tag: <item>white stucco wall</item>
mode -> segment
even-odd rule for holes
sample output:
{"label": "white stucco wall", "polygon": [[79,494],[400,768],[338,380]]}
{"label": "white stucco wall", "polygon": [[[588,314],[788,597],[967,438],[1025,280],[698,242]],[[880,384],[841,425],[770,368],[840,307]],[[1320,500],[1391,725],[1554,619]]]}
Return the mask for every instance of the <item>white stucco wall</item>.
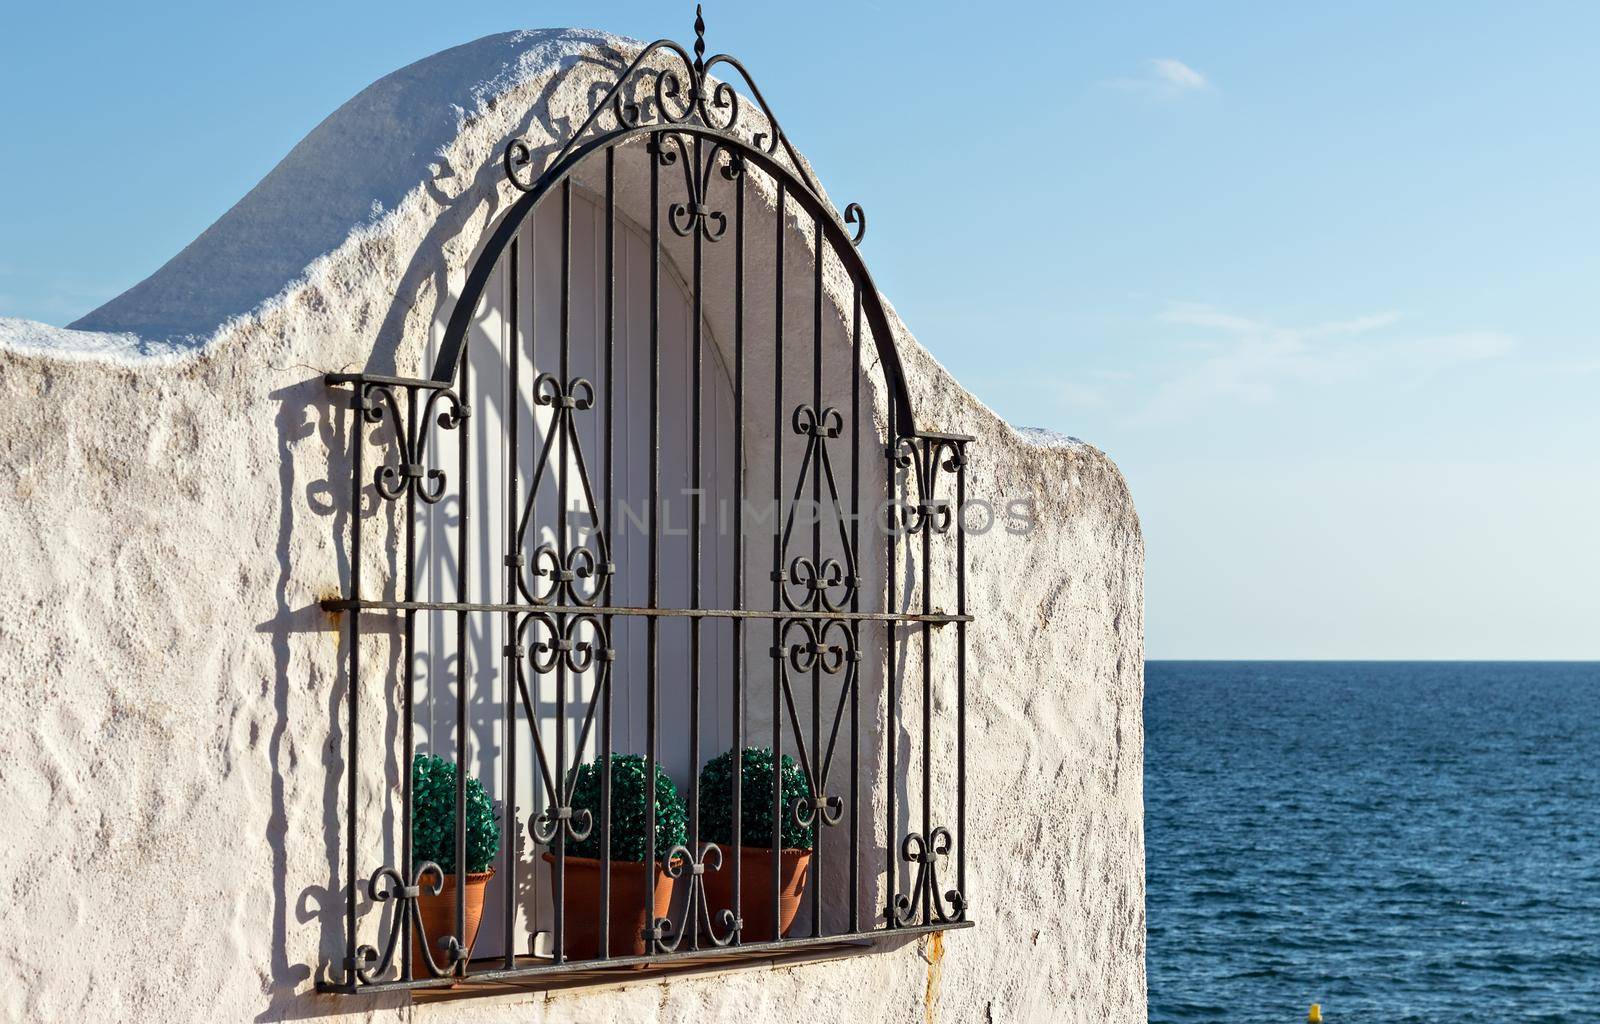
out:
{"label": "white stucco wall", "polygon": [[341,956],[338,830],[343,790],[337,624],[317,603],[339,592],[345,479],[328,465],[345,435],[324,371],[418,372],[429,334],[484,230],[512,197],[501,181],[500,149],[511,134],[548,131],[633,44],[594,32],[507,33],[448,51],[383,79],[323,123],[255,190],[158,274],[74,326],[124,335],[85,355],[82,340],[0,323],[0,625],[0,673],[12,696],[0,724],[0,811],[10,869],[0,941],[0,1013],[13,1020],[214,1021],[332,1018],[498,1021],[860,1020],[895,1021],[1137,1021],[1145,1017],[1142,815],[1142,537],[1125,481],[1107,456],[1086,444],[1029,442],[964,391],[896,324],[917,414],[929,425],[976,435],[970,493],[1036,499],[1038,528],[1024,537],[993,530],[969,542],[971,708],[969,897],[977,927],[848,960],[410,1008],[405,998],[316,995],[311,968]]}

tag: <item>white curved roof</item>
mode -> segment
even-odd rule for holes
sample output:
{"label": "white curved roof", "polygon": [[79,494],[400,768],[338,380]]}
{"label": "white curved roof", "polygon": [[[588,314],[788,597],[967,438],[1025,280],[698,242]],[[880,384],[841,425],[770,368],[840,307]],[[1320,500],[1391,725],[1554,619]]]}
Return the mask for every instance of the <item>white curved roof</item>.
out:
{"label": "white curved roof", "polygon": [[0,345],[57,352],[139,356],[197,347],[229,321],[252,312],[293,285],[313,262],[435,179],[440,152],[457,138],[465,125],[505,90],[584,54],[636,52],[639,43],[595,30],[549,29],[501,33],[448,49],[386,75],[349,100],[310,132],[267,176],[211,226],[152,275],[64,329],[0,317]]}

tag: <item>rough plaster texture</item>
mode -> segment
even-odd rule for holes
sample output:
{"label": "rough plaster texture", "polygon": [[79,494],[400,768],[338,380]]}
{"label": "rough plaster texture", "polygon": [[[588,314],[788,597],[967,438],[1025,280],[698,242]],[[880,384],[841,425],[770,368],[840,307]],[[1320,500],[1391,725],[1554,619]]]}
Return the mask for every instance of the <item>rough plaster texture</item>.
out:
{"label": "rough plaster texture", "polygon": [[[587,78],[603,74],[637,44],[590,31],[498,35],[436,56],[382,80],[323,123],[271,176],[162,272],[78,324],[96,330],[204,339],[183,356],[66,359],[22,346],[0,349],[0,544],[10,583],[0,590],[0,671],[13,697],[0,726],[0,808],[10,869],[0,941],[0,1010],[9,1020],[214,1021],[332,1018],[498,1021],[860,1020],[893,1021],[1133,1021],[1145,1018],[1142,816],[1142,539],[1123,476],[1098,449],[1058,438],[1024,439],[959,387],[896,322],[918,417],[980,438],[968,476],[970,493],[1034,498],[1039,525],[1025,537],[992,530],[969,543],[971,706],[970,828],[975,846],[968,888],[977,927],[842,961],[412,1007],[403,996],[352,998],[315,994],[311,967],[340,956],[338,836],[343,786],[337,625],[317,604],[341,587],[344,479],[332,462],[347,428],[321,373],[343,368],[412,372],[484,230],[512,197],[500,180],[499,149],[513,133],[560,135]],[[272,274],[241,274],[263,260]]]}

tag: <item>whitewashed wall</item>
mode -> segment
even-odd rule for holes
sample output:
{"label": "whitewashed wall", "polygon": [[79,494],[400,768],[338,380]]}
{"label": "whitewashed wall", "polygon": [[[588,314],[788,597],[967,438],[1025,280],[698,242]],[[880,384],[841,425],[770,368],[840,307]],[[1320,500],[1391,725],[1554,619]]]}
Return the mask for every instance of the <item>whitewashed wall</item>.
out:
{"label": "whitewashed wall", "polygon": [[[1033,447],[959,388],[906,333],[897,338],[918,413],[929,425],[976,434],[970,491],[1035,501],[1036,529],[1022,536],[994,529],[970,543],[973,767],[971,892],[976,928],[843,962],[414,1008],[401,997],[352,999],[314,994],[311,969],[341,957],[340,835],[345,777],[339,621],[319,608],[348,578],[347,413],[320,379],[325,370],[425,371],[454,289],[484,230],[511,196],[499,182],[499,150],[510,133],[561,131],[598,76],[636,45],[594,32],[499,35],[446,52],[381,81],[322,124],[265,182],[161,272],[84,323],[104,331],[230,320],[188,355],[125,364],[0,350],[0,556],[11,577],[0,593],[0,669],[14,712],[0,720],[0,804],[12,870],[0,943],[0,1012],[8,1019],[203,1021],[355,1016],[431,1020],[871,1019],[889,1021],[1131,1021],[1144,1019],[1141,773],[1142,539],[1124,481],[1106,456],[1085,444]],[[393,778],[362,786],[358,810],[372,831],[394,830]],[[264,307],[249,269],[277,261],[311,269]],[[478,348],[480,430],[495,408],[492,341]],[[479,473],[478,511],[504,507],[491,474]],[[317,226],[336,218],[358,228],[330,251]],[[385,693],[363,692],[364,721],[382,722]],[[500,587],[491,551],[476,551],[483,587]],[[429,633],[427,658],[448,656],[450,637]],[[478,324],[482,338],[500,335],[493,307]],[[389,212],[363,224],[374,199]],[[395,736],[370,737],[379,753]]]}

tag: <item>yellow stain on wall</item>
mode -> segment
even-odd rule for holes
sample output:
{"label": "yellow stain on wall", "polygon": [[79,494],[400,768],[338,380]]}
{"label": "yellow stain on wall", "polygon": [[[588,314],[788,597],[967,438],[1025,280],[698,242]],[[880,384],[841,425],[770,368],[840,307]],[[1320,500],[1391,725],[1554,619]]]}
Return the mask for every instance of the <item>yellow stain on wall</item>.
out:
{"label": "yellow stain on wall", "polygon": [[923,954],[929,966],[925,995],[924,1024],[935,1024],[937,1004],[942,977],[942,963],[944,956],[943,932],[932,932],[927,941]]}
{"label": "yellow stain on wall", "polygon": [[[329,620],[332,628],[331,632],[337,644],[342,627],[342,620],[343,612],[336,610],[329,610],[324,608],[323,611]],[[344,599],[344,595],[337,591],[318,594],[318,607],[321,608],[324,601],[339,601]]]}

